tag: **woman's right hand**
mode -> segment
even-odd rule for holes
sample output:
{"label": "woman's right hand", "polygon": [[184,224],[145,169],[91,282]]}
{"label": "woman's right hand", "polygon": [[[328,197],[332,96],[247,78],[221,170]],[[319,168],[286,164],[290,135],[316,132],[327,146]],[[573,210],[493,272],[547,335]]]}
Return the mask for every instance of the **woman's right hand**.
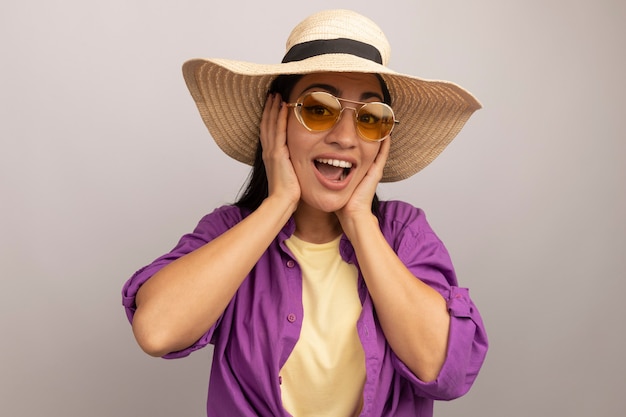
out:
{"label": "woman's right hand", "polygon": [[214,325],[244,280],[295,211],[300,198],[300,187],[291,162],[286,142],[286,135],[288,108],[282,104],[280,95],[270,95],[265,106],[260,127],[260,138],[263,149],[263,158],[268,179],[269,197],[252,213],[224,233],[202,246],[170,263],[156,273],[139,289],[136,299],[137,308],[133,320],[133,330],[140,346],[148,353],[154,356],[160,356],[189,347]]}
{"label": "woman's right hand", "polygon": [[287,142],[287,127],[288,107],[283,104],[281,94],[273,93],[268,95],[260,124],[260,139],[263,151],[263,157],[268,183],[268,197],[275,197],[286,200],[294,212],[300,199],[301,192],[299,183],[291,162]]}

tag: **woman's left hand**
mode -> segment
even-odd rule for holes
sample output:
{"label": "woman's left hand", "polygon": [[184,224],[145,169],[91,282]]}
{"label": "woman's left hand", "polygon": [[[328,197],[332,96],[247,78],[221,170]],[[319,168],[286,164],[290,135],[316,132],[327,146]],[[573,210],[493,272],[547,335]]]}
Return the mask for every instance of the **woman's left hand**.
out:
{"label": "woman's left hand", "polygon": [[343,229],[346,234],[350,237],[350,230],[355,220],[363,216],[367,216],[371,217],[372,213],[371,209],[374,196],[378,185],[383,175],[383,169],[386,163],[389,153],[390,145],[392,138],[390,137],[382,141],[378,154],[364,177],[356,188],[346,205],[336,212]]}
{"label": "woman's left hand", "polygon": [[[372,212],[371,207],[377,186],[382,177],[383,169],[389,155],[390,139],[382,141],[377,157],[345,206],[336,212],[342,228],[354,248],[360,270],[374,304],[379,321],[386,339],[396,355],[418,378],[425,382],[436,380],[446,357],[450,320],[446,302],[438,292],[413,274],[402,261],[387,241],[381,230],[378,219]],[[398,321],[398,317],[406,318]]]}

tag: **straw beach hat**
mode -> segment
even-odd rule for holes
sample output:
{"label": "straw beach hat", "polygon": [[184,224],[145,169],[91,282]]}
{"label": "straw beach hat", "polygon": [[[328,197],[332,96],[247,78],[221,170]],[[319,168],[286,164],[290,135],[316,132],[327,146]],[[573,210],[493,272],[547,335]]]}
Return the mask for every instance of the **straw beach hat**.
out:
{"label": "straw beach hat", "polygon": [[381,181],[386,182],[400,181],[416,173],[433,161],[454,138],[469,118],[481,105],[468,91],[451,82],[428,80],[395,72],[387,66],[390,55],[390,45],[380,28],[368,18],[349,10],[330,10],[317,13],[307,18],[294,28],[287,41],[285,59],[279,64],[260,64],[222,59],[193,59],[183,63],[184,78],[204,122],[218,146],[229,156],[252,166],[259,140],[259,126],[269,87],[276,76],[283,74],[305,74],[317,72],[352,72],[380,74],[387,86],[392,99],[392,107],[399,123],[391,134],[391,148]]}

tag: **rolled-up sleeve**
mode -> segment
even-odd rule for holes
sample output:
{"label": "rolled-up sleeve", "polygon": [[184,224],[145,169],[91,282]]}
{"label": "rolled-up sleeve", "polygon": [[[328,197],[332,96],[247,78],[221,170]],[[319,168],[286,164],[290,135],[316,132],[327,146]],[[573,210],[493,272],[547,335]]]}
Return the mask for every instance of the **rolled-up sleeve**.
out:
{"label": "rolled-up sleeve", "polygon": [[438,376],[434,381],[426,383],[418,379],[401,360],[396,358],[395,366],[405,378],[412,382],[417,395],[436,400],[450,400],[461,396],[468,392],[476,378],[485,359],[488,348],[488,341],[483,321],[477,308],[470,297],[469,290],[458,286],[456,275],[448,251],[429,226],[422,211],[416,208],[412,215],[399,222],[396,217],[394,245],[399,257],[413,274],[439,292],[446,301],[450,319],[450,325],[446,358]]}
{"label": "rolled-up sleeve", "polygon": [[414,376],[406,366],[402,364],[403,372],[409,374],[419,395],[436,400],[449,400],[460,397],[468,392],[476,378],[486,356],[488,343],[483,323],[478,311],[469,297],[467,288],[451,287],[449,297],[447,301],[451,320],[449,334],[447,356],[438,376],[433,382],[425,383]]}
{"label": "rolled-up sleeve", "polygon": [[[203,217],[192,233],[182,236],[177,245],[168,253],[156,259],[133,274],[125,283],[122,290],[122,304],[125,309],[128,320],[131,324],[136,310],[136,295],[142,285],[161,269],[175,260],[197,249],[223,233],[242,219],[241,218],[239,209],[233,206],[224,206]],[[166,358],[174,358],[186,356],[193,351],[198,349],[209,343],[212,330],[206,334],[197,342],[181,352],[174,352],[164,356]]]}

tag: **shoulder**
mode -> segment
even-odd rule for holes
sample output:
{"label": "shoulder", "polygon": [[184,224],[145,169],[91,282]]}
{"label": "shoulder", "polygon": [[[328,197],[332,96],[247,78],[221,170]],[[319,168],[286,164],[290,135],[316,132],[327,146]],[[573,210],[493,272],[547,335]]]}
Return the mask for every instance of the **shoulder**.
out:
{"label": "shoulder", "polygon": [[426,222],[426,216],[423,210],[403,201],[395,200],[388,201],[380,201],[380,214],[381,226],[393,223],[413,224],[415,223]]}
{"label": "shoulder", "polygon": [[213,235],[218,235],[231,228],[242,220],[242,212],[236,205],[225,205],[220,207],[219,207],[203,217],[198,224],[194,232],[202,234],[207,233]]}
{"label": "shoulder", "polygon": [[226,218],[241,219],[242,215],[242,210],[238,207],[232,204],[227,204],[216,208],[210,213],[204,216],[202,220],[213,217]]}
{"label": "shoulder", "polygon": [[426,213],[421,209],[403,201],[392,200],[390,201],[381,201],[380,206],[380,213],[379,220],[381,229],[388,240],[392,241],[402,237],[404,238],[409,237],[422,239],[428,237],[437,239],[433,231],[426,218]]}

